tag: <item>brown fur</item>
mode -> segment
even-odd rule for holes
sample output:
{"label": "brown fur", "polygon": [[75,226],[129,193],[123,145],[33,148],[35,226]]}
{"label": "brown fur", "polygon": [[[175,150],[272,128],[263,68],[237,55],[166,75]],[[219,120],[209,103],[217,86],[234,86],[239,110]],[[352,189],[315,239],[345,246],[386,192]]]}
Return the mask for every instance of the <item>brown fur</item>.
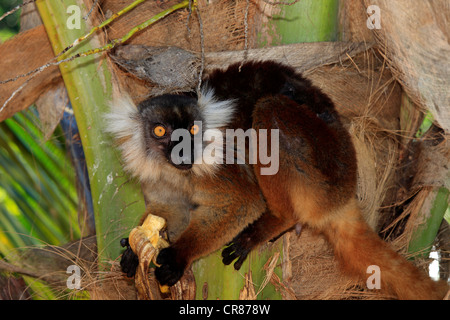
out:
{"label": "brown fur", "polygon": [[437,285],[391,249],[376,235],[364,221],[356,201],[357,168],[355,151],[348,132],[344,129],[331,101],[327,96],[291,68],[274,62],[266,61],[232,65],[226,71],[216,70],[206,80],[207,86],[212,87],[218,100],[236,101],[236,108],[233,117],[226,128],[237,129],[267,129],[270,137],[270,129],[279,129],[279,171],[272,175],[261,175],[262,164],[229,164],[216,166],[213,174],[196,175],[195,170],[178,172],[170,165],[161,165],[161,174],[146,181],[146,199],[152,213],[163,216],[168,222],[171,247],[162,250],[157,258],[156,278],[163,284],[173,285],[193,261],[218,249],[232,240],[231,244],[222,253],[224,263],[228,264],[237,259],[234,265],[238,270],[249,252],[258,245],[278,236],[298,223],[307,225],[324,234],[333,247],[344,271],[356,277],[367,278],[367,266],[374,265],[380,266],[382,287],[401,299],[443,298],[443,294]]}
{"label": "brown fur", "polygon": [[447,287],[444,282],[435,282],[394,251],[372,231],[362,218],[360,210],[355,200],[353,200],[339,212],[335,213],[336,217],[327,223],[327,227],[321,229],[334,248],[335,255],[341,264],[343,271],[350,275],[363,279],[367,279],[369,275],[366,272],[369,265],[377,265],[380,269],[381,289],[401,299],[442,299],[446,293]]}
{"label": "brown fur", "polygon": [[189,263],[213,251],[220,249],[224,244],[229,242],[242,230],[242,226],[248,225],[256,220],[265,209],[265,203],[256,181],[244,172],[245,168],[234,165],[227,165],[213,177],[200,178],[193,181],[195,190],[193,202],[201,204],[192,214],[190,223],[188,227],[173,245]]}
{"label": "brown fur", "polygon": [[[284,120],[279,128],[285,132],[291,130],[285,144],[280,138],[280,172],[273,176],[258,176],[259,184],[272,212],[281,220],[289,221],[292,227],[295,223],[306,224],[324,234],[334,249],[336,257],[347,274],[363,279],[368,279],[367,268],[371,265],[377,265],[380,269],[381,288],[401,299],[442,299],[448,289],[445,283],[434,282],[394,251],[371,230],[364,220],[355,198],[356,180],[356,159],[349,135],[339,126],[324,126],[320,119],[313,115],[307,115],[307,107],[297,106],[285,97],[270,97],[260,102],[255,114],[255,121],[259,121],[262,127],[270,128],[275,123],[279,123]],[[267,230],[265,237],[259,236],[259,240],[268,240],[281,232],[281,227],[272,229],[270,225],[256,222],[259,230]],[[304,140],[310,139],[311,132],[315,137],[315,141],[326,150],[323,155],[312,149],[310,141],[304,148]],[[323,170],[319,163],[328,161],[320,158],[329,157],[327,166],[336,170]],[[303,158],[296,156],[295,150],[302,150]]]}

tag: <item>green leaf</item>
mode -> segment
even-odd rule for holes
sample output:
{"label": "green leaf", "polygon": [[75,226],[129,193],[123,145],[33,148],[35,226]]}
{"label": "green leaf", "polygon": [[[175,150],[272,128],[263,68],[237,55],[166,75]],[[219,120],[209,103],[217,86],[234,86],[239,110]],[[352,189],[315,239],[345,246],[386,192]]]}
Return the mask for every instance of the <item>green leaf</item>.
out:
{"label": "green leaf", "polygon": [[[429,206],[423,205],[421,215],[427,217],[427,218],[423,224],[419,225],[413,235],[408,248],[408,252],[416,254],[418,255],[415,257],[428,257],[433,243],[436,237],[445,214],[449,207],[448,201],[450,192],[447,188],[441,186],[441,188],[432,190],[427,198],[425,202],[431,202],[431,209],[428,213]],[[427,210],[427,212],[423,212],[423,210]]]}

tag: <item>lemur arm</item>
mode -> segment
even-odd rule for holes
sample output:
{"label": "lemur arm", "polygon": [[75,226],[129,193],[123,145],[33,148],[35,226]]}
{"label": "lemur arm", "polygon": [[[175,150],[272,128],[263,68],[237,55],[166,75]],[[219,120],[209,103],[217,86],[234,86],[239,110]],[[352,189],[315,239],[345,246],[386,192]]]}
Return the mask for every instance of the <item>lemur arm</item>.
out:
{"label": "lemur arm", "polygon": [[[199,205],[191,213],[190,223],[187,228],[171,246],[162,250],[159,254],[156,262],[162,266],[155,270],[156,277],[161,284],[173,285],[178,281],[187,267],[195,260],[220,248],[226,243],[230,242],[240,231],[259,217],[265,210],[265,203],[258,186],[248,175],[241,174],[243,170],[247,170],[244,166],[233,165],[224,166],[225,170],[219,171],[214,178],[207,177],[196,183],[196,190],[194,200]],[[238,183],[243,188],[235,188]]]}

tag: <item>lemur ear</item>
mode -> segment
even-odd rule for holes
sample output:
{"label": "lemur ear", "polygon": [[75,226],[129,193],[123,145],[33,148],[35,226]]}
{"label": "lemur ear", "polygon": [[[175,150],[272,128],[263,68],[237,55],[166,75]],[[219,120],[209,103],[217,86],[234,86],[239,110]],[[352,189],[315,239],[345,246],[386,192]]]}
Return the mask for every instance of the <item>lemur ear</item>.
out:
{"label": "lemur ear", "polygon": [[112,136],[116,143],[117,147],[121,152],[124,163],[125,170],[129,172],[135,177],[141,180],[151,179],[160,172],[159,163],[156,161],[151,161],[147,158],[148,153],[145,147],[143,131],[143,124],[137,107],[134,103],[129,95],[125,94],[119,97],[115,97],[113,101],[110,105],[110,111],[105,116],[104,131]]}
{"label": "lemur ear", "polygon": [[133,128],[135,129],[140,126],[138,120],[137,122],[138,111],[137,107],[134,103],[131,98],[128,94],[125,94],[121,96],[115,96],[113,100],[110,105],[110,109],[109,113],[106,113],[104,117],[105,118],[104,129],[107,132],[113,135],[116,139],[120,139],[129,136],[131,132],[129,131]]}
{"label": "lemur ear", "polygon": [[236,108],[235,100],[218,100],[214,95],[214,89],[209,87],[206,83],[202,88],[199,94],[198,99],[198,103],[199,107],[203,114],[205,121],[205,129],[218,129],[227,126],[231,121]]}

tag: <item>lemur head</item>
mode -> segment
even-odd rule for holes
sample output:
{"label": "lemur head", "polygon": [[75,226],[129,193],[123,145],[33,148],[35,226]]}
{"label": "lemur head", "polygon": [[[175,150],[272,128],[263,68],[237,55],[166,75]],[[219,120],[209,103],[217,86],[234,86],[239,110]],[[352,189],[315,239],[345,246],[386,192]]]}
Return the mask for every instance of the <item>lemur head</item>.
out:
{"label": "lemur head", "polygon": [[144,180],[157,178],[164,172],[183,175],[192,174],[209,174],[215,171],[215,164],[211,161],[204,161],[203,149],[212,142],[218,149],[223,148],[221,141],[203,139],[203,134],[207,130],[223,130],[232,118],[234,107],[232,101],[217,101],[212,90],[202,90],[198,99],[189,96],[179,95],[164,95],[148,99],[142,102],[136,107],[128,96],[116,100],[111,107],[111,111],[107,116],[107,131],[113,133],[121,150],[126,169],[136,176]]}

